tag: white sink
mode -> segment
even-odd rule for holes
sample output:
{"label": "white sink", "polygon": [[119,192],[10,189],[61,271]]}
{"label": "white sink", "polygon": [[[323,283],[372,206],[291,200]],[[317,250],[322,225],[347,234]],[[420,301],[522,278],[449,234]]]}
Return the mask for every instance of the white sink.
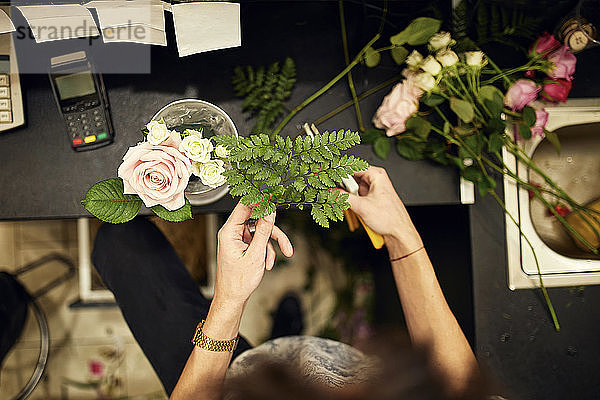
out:
{"label": "white sink", "polygon": [[[547,128],[557,133],[563,146],[560,156],[548,148],[552,146],[545,140],[537,138],[525,142],[524,149],[540,168],[577,201],[583,204],[600,197],[600,99],[575,99],[563,104],[546,108],[549,114]],[[538,200],[530,201],[527,189],[518,187],[514,180],[505,176],[504,181],[505,201],[507,209],[519,222],[522,230],[533,246],[538,259],[545,286],[573,286],[595,284],[600,284],[600,258],[591,253],[586,253],[578,249],[556,219],[546,215],[544,207]],[[532,288],[539,286],[538,272],[532,250],[519,233],[519,229],[506,215],[506,228],[508,271],[508,285],[510,289]],[[543,182],[534,172],[530,172],[524,164],[516,161],[515,157],[504,149],[503,155],[506,165],[524,181]]]}

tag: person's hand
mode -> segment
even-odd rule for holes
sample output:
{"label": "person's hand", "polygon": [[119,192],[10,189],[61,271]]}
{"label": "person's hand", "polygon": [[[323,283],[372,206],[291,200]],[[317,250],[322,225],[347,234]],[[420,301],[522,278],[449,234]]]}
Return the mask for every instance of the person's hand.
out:
{"label": "person's hand", "polygon": [[274,265],[276,254],[275,249],[268,239],[272,238],[277,241],[282,252],[287,257],[292,257],[293,249],[291,242],[284,232],[274,225],[275,219],[275,213],[260,219],[256,223],[256,228],[253,237],[246,224],[254,207],[247,206],[239,202],[218,234],[217,273],[215,284],[215,299],[228,303],[244,304],[261,282],[265,269],[270,270]]}
{"label": "person's hand", "polygon": [[422,246],[422,242],[419,235],[414,226],[404,205],[398,196],[384,168],[370,166],[366,171],[356,173],[354,177],[359,185],[359,196],[350,194],[348,200],[353,211],[360,216],[369,227],[376,232],[383,235],[389,251],[392,258],[401,256]]}

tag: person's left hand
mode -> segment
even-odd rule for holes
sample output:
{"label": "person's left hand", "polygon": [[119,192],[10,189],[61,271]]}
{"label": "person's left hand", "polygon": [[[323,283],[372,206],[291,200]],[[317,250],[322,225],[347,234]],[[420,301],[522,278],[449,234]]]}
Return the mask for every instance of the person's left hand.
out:
{"label": "person's left hand", "polygon": [[215,284],[215,297],[226,303],[233,302],[237,304],[244,304],[261,282],[265,270],[271,270],[274,264],[276,253],[274,247],[268,240],[272,238],[277,241],[282,252],[287,257],[292,257],[293,249],[291,242],[284,232],[275,225],[275,213],[257,220],[255,234],[251,234],[246,224],[254,208],[239,202],[224,225],[218,232],[217,273]]}

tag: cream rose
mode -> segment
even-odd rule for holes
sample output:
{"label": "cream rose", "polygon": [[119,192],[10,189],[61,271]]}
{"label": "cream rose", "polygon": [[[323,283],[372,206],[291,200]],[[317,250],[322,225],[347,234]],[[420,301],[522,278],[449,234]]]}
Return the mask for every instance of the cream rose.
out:
{"label": "cream rose", "polygon": [[181,208],[185,203],[184,191],[188,184],[192,168],[190,160],[178,150],[181,139],[179,133],[170,130],[168,138],[159,145],[154,145],[148,142],[143,142],[129,148],[123,159],[122,163],[118,169],[118,175],[123,181],[125,194],[137,194],[147,207],[152,207],[159,204],[171,211]]}
{"label": "cream rose", "polygon": [[229,155],[229,151],[225,146],[219,145],[214,149],[214,153],[216,157],[221,158],[227,158]]}
{"label": "cream rose", "polygon": [[421,69],[422,69],[426,72],[434,76],[438,75],[440,72],[442,67],[441,66],[436,59],[432,56],[430,55],[424,59],[421,65]]}
{"label": "cream rose", "polygon": [[429,41],[429,46],[428,46],[430,50],[435,51],[447,47],[453,43],[450,33],[442,31],[442,32],[437,33],[432,36]]}
{"label": "cream rose", "polygon": [[483,59],[484,53],[480,51],[468,51],[470,52],[465,52],[465,58],[467,65],[479,67],[483,65]]}
{"label": "cream rose", "polygon": [[412,69],[418,69],[423,60],[423,56],[417,51],[413,50],[407,58],[406,60],[406,64]]}
{"label": "cream rose", "polygon": [[458,58],[457,54],[453,51],[449,49],[444,49],[444,50],[437,51],[436,58],[444,67],[450,67],[454,65],[458,62]]}
{"label": "cream rose", "polygon": [[431,90],[435,87],[435,79],[430,73],[426,72],[423,72],[418,74],[415,78],[415,83],[418,87],[427,92]]}
{"label": "cream rose", "polygon": [[203,163],[193,163],[193,173],[201,179],[202,183],[212,188],[216,188],[222,185],[226,182],[226,178],[222,174],[225,170],[224,166],[224,162],[221,160],[213,160]]}
{"label": "cream rose", "polygon": [[386,135],[391,137],[401,133],[407,130],[405,124],[409,117],[418,111],[419,99],[424,92],[414,83],[416,72],[405,69],[402,73],[405,78],[401,83],[397,84],[387,96],[385,96],[373,119],[374,125],[378,128],[386,130]]}
{"label": "cream rose", "polygon": [[150,144],[155,145],[159,145],[164,141],[170,136],[170,132],[165,123],[162,119],[159,121],[154,120],[149,122],[146,126],[147,130],[148,128],[147,140]]}
{"label": "cream rose", "polygon": [[199,131],[192,129],[187,129],[183,132],[189,135],[196,135],[200,137],[203,137],[203,129],[202,129]]}
{"label": "cream rose", "polygon": [[213,145],[210,139],[206,138],[202,138],[199,134],[191,134],[191,135],[184,137],[179,147],[179,151],[183,152],[190,160],[202,163],[209,161],[211,158],[211,153],[213,150]]}

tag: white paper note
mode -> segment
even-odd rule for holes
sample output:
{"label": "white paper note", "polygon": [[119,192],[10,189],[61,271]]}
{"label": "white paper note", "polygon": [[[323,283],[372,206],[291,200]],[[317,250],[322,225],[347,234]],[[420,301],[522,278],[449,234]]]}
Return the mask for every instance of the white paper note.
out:
{"label": "white paper note", "polygon": [[126,2],[130,4],[124,4],[118,1],[95,1],[95,6],[104,42],[130,42],[160,45],[167,46],[166,38],[164,16],[164,8],[159,4],[151,4],[150,2],[136,1]]}
{"label": "white paper note", "polygon": [[240,4],[236,3],[214,2],[197,2],[197,3],[172,4],[172,10],[179,56],[181,57],[201,52],[226,48],[241,46],[240,8]]}
{"label": "white paper note", "polygon": [[15,31],[15,28],[9,16],[7,15],[5,11],[1,10],[0,11],[0,33],[5,33]]}
{"label": "white paper note", "polygon": [[80,5],[37,5],[33,6],[19,6],[17,7],[29,24],[37,43],[48,41],[82,37],[98,36],[99,32],[93,19],[88,9]]}

